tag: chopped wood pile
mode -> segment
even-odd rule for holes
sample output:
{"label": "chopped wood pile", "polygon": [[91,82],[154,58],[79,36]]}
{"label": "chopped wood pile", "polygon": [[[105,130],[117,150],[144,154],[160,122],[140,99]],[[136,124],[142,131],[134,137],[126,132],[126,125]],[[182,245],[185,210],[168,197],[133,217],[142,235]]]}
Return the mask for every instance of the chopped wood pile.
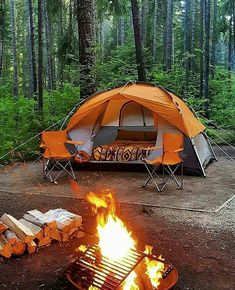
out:
{"label": "chopped wood pile", "polygon": [[0,219],[0,256],[8,258],[12,256],[19,256],[26,252],[30,254],[35,253],[36,250],[43,247],[49,246],[53,240],[60,242],[68,241],[72,235],[77,234],[79,238],[81,235],[82,217],[66,210],[62,209],[56,209],[50,210],[44,213],[36,209],[27,212],[22,218],[18,220],[9,214],[5,213]]}

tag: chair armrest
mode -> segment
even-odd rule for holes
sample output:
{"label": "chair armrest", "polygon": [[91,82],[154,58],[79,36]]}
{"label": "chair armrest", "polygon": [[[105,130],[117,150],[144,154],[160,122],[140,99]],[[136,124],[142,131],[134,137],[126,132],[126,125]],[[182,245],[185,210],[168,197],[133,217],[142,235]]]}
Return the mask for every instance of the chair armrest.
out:
{"label": "chair armrest", "polygon": [[166,151],[164,152],[171,153],[178,153],[183,151],[185,149],[183,148],[179,148],[179,149],[172,151]]}
{"label": "chair armrest", "polygon": [[67,140],[65,143],[76,145],[82,145],[85,143],[82,141],[77,141],[71,140]]}
{"label": "chair armrest", "polygon": [[153,150],[160,149],[163,147],[161,146],[156,146],[152,147],[150,146],[148,147],[142,147],[146,150]]}

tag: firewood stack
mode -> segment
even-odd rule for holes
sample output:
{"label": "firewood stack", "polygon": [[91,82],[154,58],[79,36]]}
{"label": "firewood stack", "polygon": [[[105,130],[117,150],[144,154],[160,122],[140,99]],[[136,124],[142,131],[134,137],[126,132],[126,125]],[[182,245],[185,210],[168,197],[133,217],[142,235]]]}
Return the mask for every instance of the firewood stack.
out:
{"label": "firewood stack", "polygon": [[60,242],[68,241],[71,236],[77,233],[77,237],[81,237],[82,217],[66,210],[62,209],[56,209],[50,210],[45,213],[35,209],[27,212],[22,218],[18,220],[9,214],[4,213],[0,219],[0,255],[9,259],[12,255],[17,256],[21,255],[27,251],[27,253],[31,254],[42,247],[49,246],[53,240]]}

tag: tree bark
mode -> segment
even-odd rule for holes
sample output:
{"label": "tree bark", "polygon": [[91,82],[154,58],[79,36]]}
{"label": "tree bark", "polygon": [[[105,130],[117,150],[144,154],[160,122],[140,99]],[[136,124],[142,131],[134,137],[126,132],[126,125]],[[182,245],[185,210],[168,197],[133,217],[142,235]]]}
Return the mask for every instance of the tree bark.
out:
{"label": "tree bark", "polygon": [[34,30],[33,13],[32,0],[26,0],[26,4],[28,17],[29,37],[29,44],[30,64],[30,74],[31,74],[30,78],[32,82],[32,93],[36,101],[37,97],[37,79],[36,66],[35,47],[35,39]]}
{"label": "tree bark", "polygon": [[203,98],[203,94],[204,80],[204,0],[200,0],[200,30],[199,39],[200,57],[200,97]]}
{"label": "tree bark", "polygon": [[81,99],[85,99],[91,95],[96,91],[95,68],[95,50],[94,52],[95,44],[95,32],[94,34],[95,29],[94,10],[94,4],[93,0],[78,0],[78,21],[79,43],[79,49],[80,71],[80,95]]}
{"label": "tree bark", "polygon": [[196,72],[195,71],[195,36],[196,24],[195,26],[196,21],[197,5],[197,0],[192,0],[192,15],[191,20],[192,18],[191,25],[191,53],[194,55],[191,58],[191,65],[190,65],[192,73]]}
{"label": "tree bark", "polygon": [[2,77],[3,67],[4,50],[5,46],[5,0],[0,0],[0,78]]}
{"label": "tree bark", "polygon": [[191,51],[190,36],[190,0],[186,0],[185,3],[185,10],[184,29],[184,43],[185,61],[185,89],[186,93],[188,91],[189,81],[190,63],[190,55]]}
{"label": "tree bark", "polygon": [[52,60],[51,41],[51,37],[50,24],[47,9],[47,4],[46,0],[43,0],[43,5],[42,3],[43,11],[44,26],[45,36],[45,42],[46,64],[47,82],[47,88],[49,91],[53,90],[54,85],[53,84],[53,71]]}
{"label": "tree bark", "polygon": [[158,0],[154,0],[154,17],[153,22],[154,20],[153,27],[153,53],[152,58],[153,56],[153,62],[156,63],[157,63],[157,39],[158,35],[157,31],[158,33],[157,27],[158,29]]}
{"label": "tree bark", "polygon": [[142,14],[141,12],[142,16],[142,33],[143,43],[143,47],[146,47],[147,35],[147,27],[148,11],[148,0],[142,0]]}
{"label": "tree bark", "polygon": [[167,71],[171,69],[172,65],[172,40],[173,22],[173,1],[171,0],[167,0],[167,9],[166,28],[166,42],[165,59],[165,63],[166,69]]}
{"label": "tree bark", "polygon": [[213,79],[215,74],[216,56],[216,52],[217,34],[217,11],[218,9],[217,4],[217,0],[214,0],[213,3],[213,25],[212,40],[211,57],[211,67],[212,65],[211,71],[211,75]]}
{"label": "tree bark", "polygon": [[138,80],[141,81],[146,81],[146,75],[145,62],[143,48],[142,38],[140,20],[140,16],[138,4],[138,0],[131,0],[132,16],[133,20],[134,34],[135,41],[136,57],[137,64]]}
{"label": "tree bark", "polygon": [[42,0],[38,0],[38,109],[40,116],[43,112],[43,40],[42,36],[43,32],[43,28],[42,21],[43,21],[42,17]]}
{"label": "tree bark", "polygon": [[15,19],[15,5],[14,0],[10,0],[9,5],[10,3],[10,19],[11,25],[12,41],[13,59],[13,92],[14,96],[18,97],[18,73],[17,54],[17,47],[16,38]]}
{"label": "tree bark", "polygon": [[119,21],[119,36],[118,43],[121,47],[122,46],[125,44],[125,20],[124,16],[120,16]]}
{"label": "tree bark", "polygon": [[205,108],[205,112],[207,119],[209,116],[210,96],[209,93],[209,76],[210,56],[210,0],[205,0],[205,59],[204,78],[204,98],[207,100]]}

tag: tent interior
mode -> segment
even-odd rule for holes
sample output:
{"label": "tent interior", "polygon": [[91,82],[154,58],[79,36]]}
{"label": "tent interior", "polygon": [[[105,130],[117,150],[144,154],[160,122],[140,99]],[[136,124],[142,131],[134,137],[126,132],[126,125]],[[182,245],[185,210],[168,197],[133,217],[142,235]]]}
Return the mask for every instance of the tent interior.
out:
{"label": "tent interior", "polygon": [[[73,140],[80,140],[84,141],[84,145],[77,149],[87,151],[92,158],[88,162],[123,163],[133,163],[142,164],[142,160],[148,157],[154,150],[155,156],[162,154],[162,133],[165,132],[181,132],[176,126],[154,112],[140,104],[127,98],[122,98],[114,97],[96,107],[89,113],[80,120],[68,133],[69,137]],[[190,172],[205,175],[205,168],[209,161],[215,158],[212,148],[205,134],[202,132],[193,138],[190,138],[184,134],[184,150],[183,152],[184,166]],[[161,149],[150,149],[158,147]]]}

